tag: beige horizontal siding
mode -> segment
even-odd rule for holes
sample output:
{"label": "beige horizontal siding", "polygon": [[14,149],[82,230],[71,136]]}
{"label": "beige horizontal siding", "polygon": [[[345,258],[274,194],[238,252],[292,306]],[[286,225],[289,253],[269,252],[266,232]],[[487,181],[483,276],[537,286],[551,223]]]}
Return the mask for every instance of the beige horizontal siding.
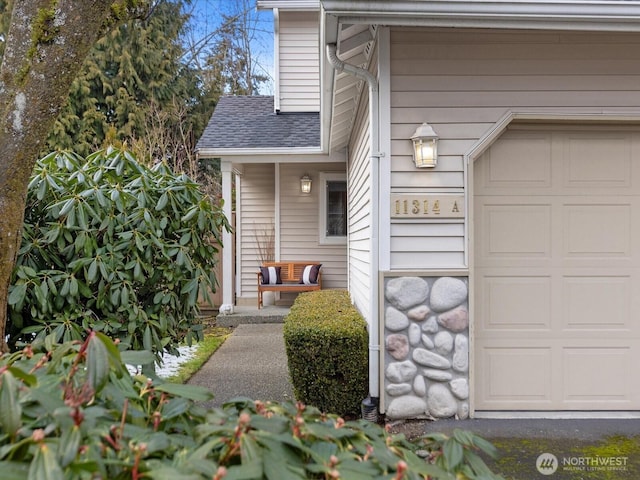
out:
{"label": "beige horizontal siding", "polygon": [[241,181],[241,214],[239,218],[242,223],[241,228],[240,253],[241,263],[237,273],[240,277],[241,286],[240,291],[241,297],[257,297],[257,285],[256,276],[260,263],[258,244],[264,232],[269,231],[275,220],[275,203],[274,199],[275,187],[274,175],[275,169],[274,164],[249,164],[245,166]]}
{"label": "beige horizontal siding", "polygon": [[367,321],[372,321],[370,317],[370,309],[371,292],[377,283],[377,279],[371,277],[371,198],[372,192],[371,187],[370,136],[368,125],[368,93],[364,92],[351,137],[349,163],[348,193],[349,197],[349,289],[354,303]]}
{"label": "beige horizontal siding", "polygon": [[[319,214],[320,172],[345,173],[345,165],[330,163],[312,164],[283,164],[280,168],[280,229],[281,241],[280,257],[281,261],[292,260],[303,260],[316,261],[322,264],[322,283],[324,289],[347,289],[347,249],[345,244],[339,245],[326,245],[320,243],[319,220]],[[312,190],[310,195],[300,193],[300,178],[306,174],[312,178]]]}
{"label": "beige horizontal siding", "polygon": [[[391,34],[391,191],[463,193],[465,185],[463,157],[493,125],[509,111],[545,114],[614,114],[637,113],[640,106],[640,37],[634,34],[517,31],[459,30],[407,28],[393,28]],[[391,268],[424,268],[465,267],[464,225],[459,221],[455,231],[441,236],[428,222],[407,224],[392,219],[391,234]],[[426,120],[440,136],[438,168],[434,170],[419,170],[413,167],[410,137],[417,126]]]}
{"label": "beige horizontal siding", "polygon": [[279,19],[279,70],[278,74],[279,86],[280,112],[318,112],[320,105],[320,94],[319,71],[320,57],[318,17],[318,12],[301,12],[281,11]]}

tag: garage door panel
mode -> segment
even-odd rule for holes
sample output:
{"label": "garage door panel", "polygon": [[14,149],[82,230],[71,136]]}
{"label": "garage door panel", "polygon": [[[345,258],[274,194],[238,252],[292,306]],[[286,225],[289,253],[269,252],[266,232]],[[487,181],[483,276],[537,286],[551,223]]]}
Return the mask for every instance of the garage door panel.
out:
{"label": "garage door panel", "polygon": [[487,204],[481,207],[480,220],[484,225],[485,231],[494,232],[487,235],[481,247],[485,258],[498,257],[506,257],[510,259],[526,257],[538,260],[551,257],[551,205],[547,204],[530,205],[514,204]]}
{"label": "garage door panel", "polygon": [[478,278],[482,301],[483,314],[480,318],[483,323],[478,327],[484,331],[501,330],[543,330],[548,331],[550,327],[550,306],[552,289],[550,276],[504,276],[482,276]]}
{"label": "garage door panel", "polygon": [[631,363],[632,351],[630,347],[622,347],[610,348],[593,346],[595,347],[564,347],[563,354],[564,375],[563,380],[563,401],[569,408],[579,409],[585,405],[591,405],[601,403],[607,405],[607,408],[627,408],[633,401],[633,388],[637,381],[628,367]]}
{"label": "garage door panel", "polygon": [[553,383],[552,360],[552,351],[550,347],[525,348],[494,347],[483,349],[481,353],[483,362],[488,368],[484,369],[484,378],[480,381],[476,392],[478,408],[488,408],[505,409],[509,404],[514,408],[547,408],[552,402]]}
{"label": "garage door panel", "polygon": [[613,331],[617,338],[621,329],[627,332],[633,331],[633,324],[630,310],[632,302],[632,280],[630,276],[564,276],[562,289],[563,299],[563,312],[562,319],[565,329],[570,330],[569,335],[574,335],[577,330],[599,331],[598,335],[603,334],[605,330]]}
{"label": "garage door panel", "polygon": [[551,166],[551,135],[545,134],[522,134],[506,139],[491,150],[490,155],[491,159],[478,177],[484,190],[491,190],[511,189],[518,187],[550,189],[552,185]]}
{"label": "garage door panel", "polygon": [[632,134],[610,135],[578,134],[568,134],[564,139],[564,171],[563,186],[569,189],[582,188],[615,188],[617,191],[631,187],[633,157]]}
{"label": "garage door panel", "polygon": [[631,213],[631,203],[605,204],[591,204],[566,204],[562,206],[563,213],[564,255],[568,257],[613,257],[631,257],[630,241]]}

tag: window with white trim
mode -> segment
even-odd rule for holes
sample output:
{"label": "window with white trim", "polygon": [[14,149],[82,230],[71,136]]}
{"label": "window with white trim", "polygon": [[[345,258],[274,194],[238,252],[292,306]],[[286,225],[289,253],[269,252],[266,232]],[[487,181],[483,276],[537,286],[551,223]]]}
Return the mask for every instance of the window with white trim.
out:
{"label": "window with white trim", "polygon": [[319,215],[320,223],[319,227],[320,235],[320,244],[346,244],[347,234],[347,189],[346,174],[342,173],[320,173],[320,200],[319,205],[320,211]]}

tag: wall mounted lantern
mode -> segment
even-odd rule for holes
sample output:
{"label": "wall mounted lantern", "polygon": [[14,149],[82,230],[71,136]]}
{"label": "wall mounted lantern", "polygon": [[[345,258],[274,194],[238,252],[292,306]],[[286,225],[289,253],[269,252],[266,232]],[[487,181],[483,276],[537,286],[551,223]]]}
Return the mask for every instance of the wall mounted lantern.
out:
{"label": "wall mounted lantern", "polygon": [[413,145],[413,154],[416,167],[421,168],[432,168],[437,166],[437,149],[438,137],[432,127],[426,123],[422,123],[415,131],[411,138]]}
{"label": "wall mounted lantern", "polygon": [[302,193],[305,194],[309,194],[311,191],[312,180],[311,179],[306,173],[300,180],[300,188]]}

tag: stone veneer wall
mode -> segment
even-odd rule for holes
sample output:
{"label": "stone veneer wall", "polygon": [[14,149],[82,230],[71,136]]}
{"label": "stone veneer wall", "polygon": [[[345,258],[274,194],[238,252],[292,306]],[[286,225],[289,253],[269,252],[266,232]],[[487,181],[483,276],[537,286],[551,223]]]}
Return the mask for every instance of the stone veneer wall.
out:
{"label": "stone veneer wall", "polygon": [[464,277],[390,277],[385,279],[384,289],[385,297],[384,337],[385,345],[385,367],[384,376],[385,413],[388,419],[444,418],[455,417],[465,420],[469,415],[469,377],[468,373],[469,359],[468,279]]}

